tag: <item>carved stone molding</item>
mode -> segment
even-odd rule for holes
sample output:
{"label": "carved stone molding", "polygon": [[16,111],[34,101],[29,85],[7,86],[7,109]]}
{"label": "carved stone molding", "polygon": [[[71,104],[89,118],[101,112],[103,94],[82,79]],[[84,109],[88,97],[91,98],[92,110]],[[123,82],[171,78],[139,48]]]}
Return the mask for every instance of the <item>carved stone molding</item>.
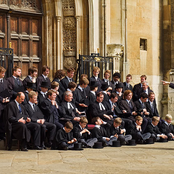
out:
{"label": "carved stone molding", "polygon": [[[4,0],[0,0],[0,6],[2,9],[4,5],[5,8],[5,5],[8,9],[11,8],[13,10],[28,11],[28,12],[37,13],[41,13],[42,11],[41,4],[41,0]],[[9,3],[7,2],[9,1]]]}
{"label": "carved stone molding", "polygon": [[76,58],[74,57],[68,57],[64,58],[64,67],[65,69],[72,68],[76,68]]}
{"label": "carved stone molding", "polygon": [[63,46],[64,64],[64,68],[68,69],[69,68],[75,68],[76,66],[76,57],[75,59],[76,53],[76,26],[75,9],[75,4],[74,0],[62,0],[62,6],[64,18],[63,21]]}
{"label": "carved stone molding", "polygon": [[75,30],[76,28],[76,21],[74,17],[65,17],[64,20],[64,29],[71,30]]}
{"label": "carved stone molding", "polygon": [[63,15],[66,16],[75,16],[75,5],[74,0],[62,0]]}

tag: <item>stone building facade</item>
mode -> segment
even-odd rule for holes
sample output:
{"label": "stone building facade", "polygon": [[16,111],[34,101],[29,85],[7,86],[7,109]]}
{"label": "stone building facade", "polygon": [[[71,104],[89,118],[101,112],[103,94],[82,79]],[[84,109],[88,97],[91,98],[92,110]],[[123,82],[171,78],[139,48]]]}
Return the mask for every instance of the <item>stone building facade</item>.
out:
{"label": "stone building facade", "polygon": [[[69,67],[77,68],[76,60],[78,59],[79,54],[88,55],[92,53],[98,52],[103,56],[114,56],[114,71],[119,71],[124,82],[125,76],[129,73],[133,75],[132,84],[139,83],[141,74],[146,74],[149,85],[155,93],[159,109],[162,117],[168,112],[174,115],[174,90],[169,89],[161,84],[161,79],[173,81],[174,75],[174,56],[173,45],[174,19],[173,15],[174,7],[174,0],[85,0],[0,0],[1,17],[5,13],[10,16],[13,15],[10,19],[12,22],[11,26],[16,26],[13,20],[14,16],[20,14],[18,22],[20,25],[20,18],[23,18],[23,14],[27,18],[24,22],[28,20],[32,27],[27,35],[27,26],[21,31],[26,30],[22,33],[14,32],[6,39],[6,30],[2,31],[1,26],[9,22],[0,23],[0,39],[5,39],[0,46],[8,47],[8,42],[12,42],[12,48],[18,50],[21,55],[16,55],[15,63],[25,67],[35,64],[39,68],[46,63],[50,68],[50,78],[52,78],[56,69],[66,69]],[[23,49],[20,53],[20,48],[15,47],[17,43],[16,38],[19,38],[18,44],[23,45]],[[37,31],[33,32],[34,27]],[[22,75],[26,76],[27,72]],[[32,51],[27,51],[27,49]]]}

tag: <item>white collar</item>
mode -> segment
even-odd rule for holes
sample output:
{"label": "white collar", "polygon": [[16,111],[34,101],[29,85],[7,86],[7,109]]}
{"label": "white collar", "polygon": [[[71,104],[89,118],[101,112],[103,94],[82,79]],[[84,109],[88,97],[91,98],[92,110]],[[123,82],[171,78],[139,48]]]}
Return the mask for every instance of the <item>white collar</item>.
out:
{"label": "white collar", "polygon": [[30,79],[31,81],[33,79],[29,74],[28,76]]}
{"label": "white collar", "polygon": [[68,91],[72,92],[68,87],[67,91]]}
{"label": "white collar", "polygon": [[73,78],[69,78],[68,76],[65,77],[69,80],[67,81],[70,81],[70,79],[73,80],[71,79]]}
{"label": "white collar", "polygon": [[19,104],[15,99],[15,102],[18,108],[19,108]]}
{"label": "white collar", "polygon": [[84,90],[79,84],[78,88],[82,91]]}
{"label": "white collar", "polygon": [[47,93],[46,91],[45,93],[41,91],[39,92],[43,95],[46,95]]}
{"label": "white collar", "polygon": [[126,98],[126,100],[129,104],[131,100],[128,100]]}
{"label": "white collar", "polygon": [[100,125],[95,125],[96,128],[100,129]]}
{"label": "white collar", "polygon": [[18,78],[14,76],[13,76],[14,79]]}
{"label": "white collar", "polygon": [[169,126],[170,124],[165,121],[165,124]]}
{"label": "white collar", "polygon": [[95,95],[97,94],[93,91],[89,91],[92,93]]}
{"label": "white collar", "polygon": [[143,103],[140,98],[139,101],[141,104]]}
{"label": "white collar", "polygon": [[153,125],[153,123],[150,124],[154,127],[155,127],[157,126]]}
{"label": "white collar", "polygon": [[48,77],[46,76],[42,74],[42,75],[44,78],[45,79]]}

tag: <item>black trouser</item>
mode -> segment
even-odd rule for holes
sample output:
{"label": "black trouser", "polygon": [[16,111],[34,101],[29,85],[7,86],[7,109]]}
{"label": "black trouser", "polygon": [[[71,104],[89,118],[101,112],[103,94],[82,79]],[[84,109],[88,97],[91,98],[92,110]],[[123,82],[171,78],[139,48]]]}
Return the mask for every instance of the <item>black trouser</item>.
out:
{"label": "black trouser", "polygon": [[56,125],[52,123],[45,122],[44,124],[40,124],[41,130],[41,145],[43,145],[46,138],[46,129],[48,131],[49,139],[48,137],[48,142],[52,142],[54,139],[56,131]]}
{"label": "black trouser", "polygon": [[34,146],[40,146],[40,125],[36,123],[28,122],[30,123],[26,123],[27,128],[31,131],[31,136],[32,134]]}

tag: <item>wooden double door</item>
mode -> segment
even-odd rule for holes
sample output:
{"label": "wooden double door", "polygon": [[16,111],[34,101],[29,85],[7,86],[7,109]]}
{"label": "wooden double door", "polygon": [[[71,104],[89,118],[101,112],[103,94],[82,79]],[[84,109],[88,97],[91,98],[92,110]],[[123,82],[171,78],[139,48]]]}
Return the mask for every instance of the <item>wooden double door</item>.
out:
{"label": "wooden double door", "polygon": [[40,68],[42,57],[42,14],[29,13],[29,11],[25,12],[18,11],[12,10],[7,10],[1,9],[1,4],[0,6],[0,47],[5,48],[11,47],[14,51],[14,65],[19,65],[22,69],[22,78],[24,78],[28,73],[28,68],[33,65],[37,67],[40,71]]}

